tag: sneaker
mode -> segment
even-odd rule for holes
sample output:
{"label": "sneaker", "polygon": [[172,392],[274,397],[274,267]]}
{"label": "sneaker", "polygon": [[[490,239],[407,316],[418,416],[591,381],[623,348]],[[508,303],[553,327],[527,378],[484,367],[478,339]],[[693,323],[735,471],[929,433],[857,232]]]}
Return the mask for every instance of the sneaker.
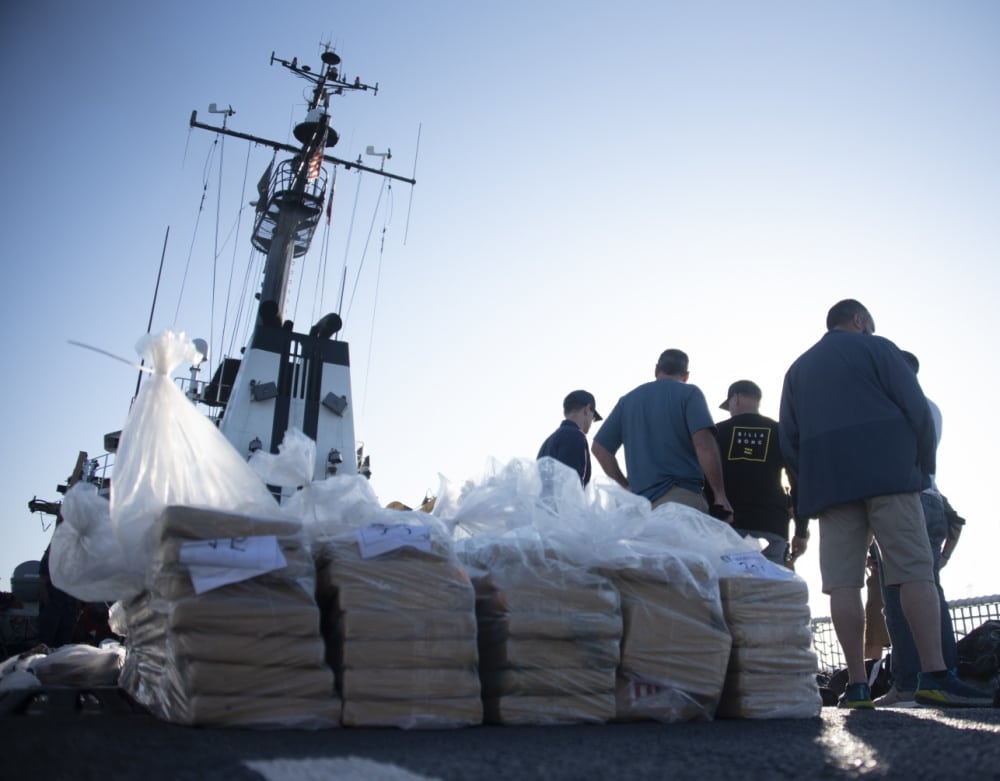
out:
{"label": "sneaker", "polygon": [[857,709],[873,709],[875,706],[872,700],[869,684],[865,683],[856,683],[854,684],[848,684],[844,693],[838,701],[838,708]]}
{"label": "sneaker", "polygon": [[915,700],[915,691],[898,690],[895,685],[890,687],[887,693],[874,700],[874,705],[879,708],[884,707],[906,708],[915,707],[917,704]]}
{"label": "sneaker", "polygon": [[918,677],[917,689],[915,693],[915,699],[918,704],[942,707],[993,707],[994,703],[993,693],[984,691],[969,685],[961,681],[951,672],[941,680],[930,674],[920,673]]}

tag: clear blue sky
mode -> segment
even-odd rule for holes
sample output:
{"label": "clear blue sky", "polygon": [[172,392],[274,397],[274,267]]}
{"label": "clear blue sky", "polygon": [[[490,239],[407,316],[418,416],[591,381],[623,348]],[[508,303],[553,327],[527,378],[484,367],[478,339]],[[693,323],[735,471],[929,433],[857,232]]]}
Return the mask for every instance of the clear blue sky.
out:
{"label": "clear blue sky", "polygon": [[[827,307],[842,297],[858,297],[873,311],[879,332],[922,358],[921,382],[945,414],[938,482],[970,524],[943,581],[950,598],[998,593],[994,560],[1000,541],[990,478],[994,451],[983,425],[1000,372],[990,355],[1000,322],[997,305],[1000,196],[1000,5],[990,2],[405,2],[231,2],[183,2],[149,6],[123,2],[4,4],[0,10],[0,99],[5,107],[3,212],[7,375],[0,391],[9,433],[0,532],[0,589],[21,560],[40,557],[50,534],[25,506],[33,496],[53,499],[81,449],[99,453],[105,432],[122,427],[135,383],[134,370],[66,344],[72,338],[129,358],[146,327],[165,228],[172,233],[153,329],[175,326],[224,350],[221,333],[230,268],[248,263],[248,214],[232,239],[244,174],[251,188],[270,158],[266,151],[227,141],[222,189],[212,167],[197,239],[192,237],[212,135],[186,129],[192,108],[206,121],[209,102],[234,106],[233,128],[283,140],[301,114],[303,87],[267,60],[271,54],[316,63],[320,41],[332,40],[345,60],[345,74],[381,84],[379,95],[350,95],[335,105],[340,157],[354,158],[369,144],[394,150],[390,169],[410,174],[420,126],[419,167],[406,240],[409,189],[398,185],[376,213],[377,181],[363,178],[353,232],[349,228],[358,177],[340,175],[323,310],[334,309],[342,264],[361,277],[344,332],[352,346],[357,435],[371,454],[379,499],[415,503],[444,476],[455,482],[478,476],[488,460],[531,455],[561,417],[561,398],[572,387],[589,388],[605,411],[625,392],[650,377],[659,351],[678,346],[691,355],[691,378],[715,405],[735,378],[752,378],[764,389],[763,412],[776,415],[781,381],[788,364],[821,335]],[[219,201],[215,318],[209,317]],[[814,547],[800,569],[817,591]],[[316,251],[305,264],[305,288],[316,287]],[[361,266],[370,224],[376,228]]]}

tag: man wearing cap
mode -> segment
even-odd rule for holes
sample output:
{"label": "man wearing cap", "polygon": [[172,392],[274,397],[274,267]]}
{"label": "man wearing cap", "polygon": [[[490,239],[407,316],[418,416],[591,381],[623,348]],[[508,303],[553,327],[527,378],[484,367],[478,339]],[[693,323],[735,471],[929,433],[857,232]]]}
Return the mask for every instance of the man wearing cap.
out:
{"label": "man wearing cap", "polygon": [[[761,553],[777,565],[785,565],[788,548],[788,529],[791,512],[791,501],[782,484],[784,465],[779,442],[779,429],[777,421],[759,414],[762,393],[758,385],[750,380],[739,380],[730,385],[726,399],[719,406],[730,413],[730,419],[718,425],[717,439],[721,455],[724,484],[735,515],[733,526],[740,534],[765,540],[768,546]],[[791,555],[792,560],[806,551],[808,537],[807,520],[796,520]]]}
{"label": "man wearing cap", "polygon": [[594,421],[602,421],[602,416],[596,412],[596,401],[592,394],[584,390],[575,390],[568,394],[564,400],[563,406],[565,419],[560,425],[543,443],[536,458],[551,457],[576,470],[584,487],[588,484],[591,478],[591,464],[590,453],[586,436]]}
{"label": "man wearing cap", "polygon": [[[682,350],[668,349],[660,355],[654,371],[655,380],[639,386],[620,399],[594,439],[592,452],[607,475],[625,488],[650,500],[654,507],[669,501],[681,503],[707,513],[710,508],[704,494],[705,481],[711,487],[715,500],[713,514],[731,521],[733,511],[725,492],[714,423],[701,390],[688,382],[688,357]],[[625,448],[625,458],[628,477],[622,472],[615,455],[623,444]]]}

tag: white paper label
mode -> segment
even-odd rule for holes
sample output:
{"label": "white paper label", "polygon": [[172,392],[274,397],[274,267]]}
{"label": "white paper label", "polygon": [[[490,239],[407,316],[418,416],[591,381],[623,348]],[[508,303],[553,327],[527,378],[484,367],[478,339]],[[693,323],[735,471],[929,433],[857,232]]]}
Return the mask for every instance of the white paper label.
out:
{"label": "white paper label", "polygon": [[227,584],[239,582],[285,567],[287,562],[274,535],[222,539],[184,542],[181,546],[179,557],[180,562],[187,565],[196,593],[200,594]]}
{"label": "white paper label", "polygon": [[796,577],[793,571],[772,562],[766,558],[759,552],[748,551],[736,553],[725,554],[720,557],[722,563],[719,568],[719,576],[724,577],[734,577],[747,576],[773,580],[787,580]]}
{"label": "white paper label", "polygon": [[371,524],[358,531],[358,539],[361,557],[366,559],[378,556],[390,551],[403,547],[412,547],[425,552],[431,552],[430,528],[421,524]]}

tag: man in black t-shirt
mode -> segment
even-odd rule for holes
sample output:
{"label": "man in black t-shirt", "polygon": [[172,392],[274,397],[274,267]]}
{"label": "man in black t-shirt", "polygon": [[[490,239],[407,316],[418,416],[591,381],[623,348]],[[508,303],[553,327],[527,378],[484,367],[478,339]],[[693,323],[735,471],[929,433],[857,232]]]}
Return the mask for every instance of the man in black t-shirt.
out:
{"label": "man in black t-shirt", "polygon": [[782,484],[783,458],[779,448],[778,422],[758,413],[762,392],[753,381],[741,380],[731,384],[726,400],[719,407],[730,412],[730,419],[717,425],[717,436],[722,462],[725,489],[734,511],[734,529],[743,535],[764,539],[769,545],[761,552],[770,560],[781,565],[792,562],[806,550],[808,537],[808,519],[795,519],[795,534],[788,554],[788,529],[792,511],[792,503]]}

